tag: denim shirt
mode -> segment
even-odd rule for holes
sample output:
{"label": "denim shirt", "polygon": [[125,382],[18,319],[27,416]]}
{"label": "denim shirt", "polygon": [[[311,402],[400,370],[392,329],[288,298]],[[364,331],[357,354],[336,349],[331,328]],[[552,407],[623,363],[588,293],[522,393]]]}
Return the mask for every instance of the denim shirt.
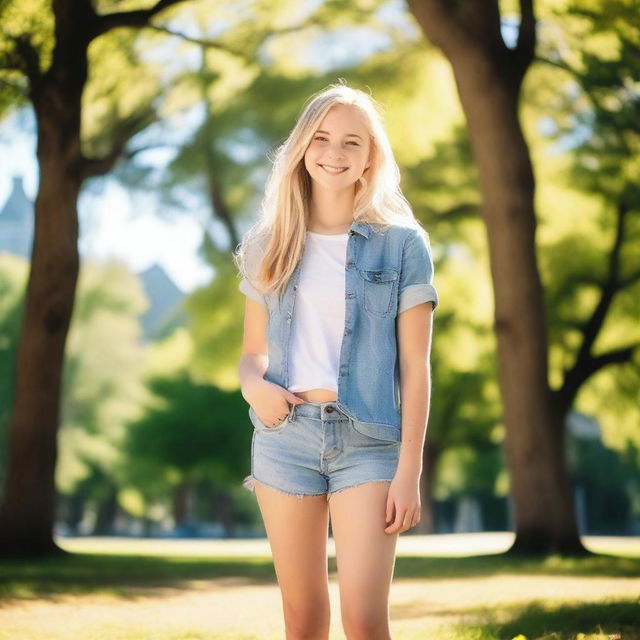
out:
{"label": "denim shirt", "polygon": [[[349,418],[354,428],[363,434],[382,440],[401,442],[400,380],[396,330],[396,318],[399,313],[419,303],[431,301],[434,309],[438,304],[438,293],[433,284],[433,264],[429,245],[416,229],[394,225],[380,227],[375,223],[354,221],[350,227],[345,262],[345,323],[339,359],[336,404]],[[301,264],[300,260],[281,294],[258,292],[245,277],[240,283],[239,291],[268,307],[268,366],[263,378],[287,389],[289,384],[289,345]]]}

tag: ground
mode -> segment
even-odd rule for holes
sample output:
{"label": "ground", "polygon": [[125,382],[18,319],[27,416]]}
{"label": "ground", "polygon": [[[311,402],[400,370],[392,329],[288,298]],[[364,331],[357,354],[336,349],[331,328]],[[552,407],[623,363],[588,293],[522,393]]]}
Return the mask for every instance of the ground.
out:
{"label": "ground", "polygon": [[[71,563],[0,563],[2,596],[0,603],[0,640],[283,640],[284,634],[280,594],[273,572],[267,540],[167,540],[76,538],[59,538],[60,545],[77,554]],[[640,636],[632,624],[640,620],[640,538],[584,538],[585,545],[601,555],[585,559],[507,560],[499,554],[511,544],[512,533],[485,533],[427,536],[401,535],[391,596],[391,627],[394,640],[486,640],[518,637],[563,640],[586,634],[585,640],[634,640]],[[338,587],[333,542],[330,538],[331,640],[344,640],[340,622]]]}

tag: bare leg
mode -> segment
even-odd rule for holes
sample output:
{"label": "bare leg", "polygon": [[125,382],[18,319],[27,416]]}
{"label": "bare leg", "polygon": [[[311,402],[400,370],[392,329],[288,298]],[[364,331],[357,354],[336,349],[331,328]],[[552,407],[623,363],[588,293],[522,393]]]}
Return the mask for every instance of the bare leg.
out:
{"label": "bare leg", "polygon": [[395,561],[395,551],[398,534],[388,534],[384,533],[386,501],[390,482],[368,482],[333,493],[329,500],[332,529],[335,542],[343,628],[348,640],[390,640],[389,617],[389,593]]}
{"label": "bare leg", "polygon": [[255,491],[272,552],[275,570],[282,595],[287,640],[327,640],[329,635],[330,615],[327,557],[327,545],[329,517],[326,495],[300,497],[283,493],[255,481]]}

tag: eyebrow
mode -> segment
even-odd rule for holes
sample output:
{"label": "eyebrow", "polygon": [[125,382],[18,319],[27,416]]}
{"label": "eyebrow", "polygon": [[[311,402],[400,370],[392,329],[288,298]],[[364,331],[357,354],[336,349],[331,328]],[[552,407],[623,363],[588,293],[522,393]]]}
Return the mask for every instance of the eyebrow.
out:
{"label": "eyebrow", "polygon": [[[346,134],[348,138],[350,136],[351,136],[359,138],[362,140],[362,137],[357,134],[353,133]],[[317,130],[316,133],[322,133],[329,134],[329,132],[322,130]]]}

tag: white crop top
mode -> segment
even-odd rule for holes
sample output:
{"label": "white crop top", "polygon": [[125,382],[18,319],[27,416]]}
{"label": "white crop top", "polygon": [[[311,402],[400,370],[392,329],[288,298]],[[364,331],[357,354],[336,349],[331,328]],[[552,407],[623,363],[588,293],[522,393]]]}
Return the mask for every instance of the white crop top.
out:
{"label": "white crop top", "polygon": [[307,231],[304,251],[301,260],[300,274],[291,329],[289,357],[289,391],[294,392],[317,388],[329,389],[337,392],[338,365],[345,321],[345,264],[348,233],[330,235]]}

